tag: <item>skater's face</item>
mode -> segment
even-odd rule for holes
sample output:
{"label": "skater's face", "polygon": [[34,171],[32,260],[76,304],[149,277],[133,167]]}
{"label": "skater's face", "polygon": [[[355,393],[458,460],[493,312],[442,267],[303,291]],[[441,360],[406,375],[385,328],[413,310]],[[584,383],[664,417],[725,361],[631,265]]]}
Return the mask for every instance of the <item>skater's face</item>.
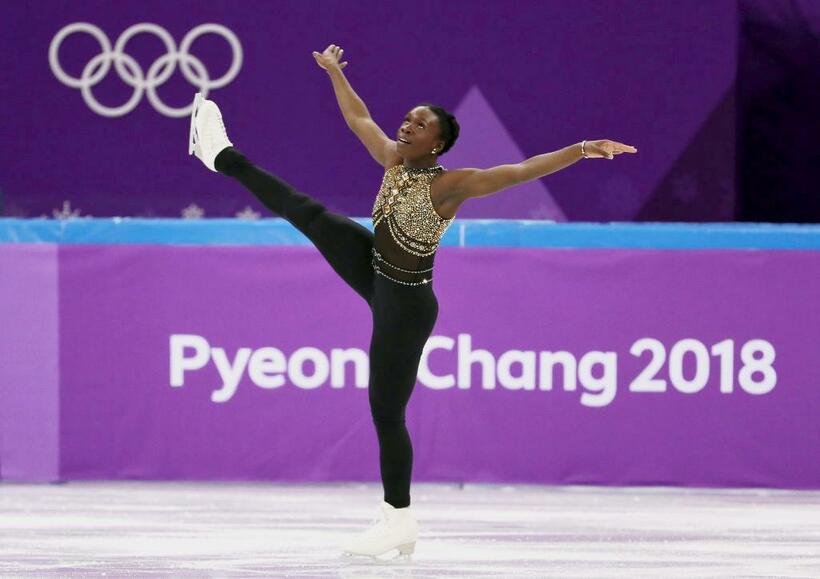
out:
{"label": "skater's face", "polygon": [[441,131],[438,116],[426,107],[420,106],[414,108],[407,113],[399,129],[397,136],[397,151],[404,159],[416,159],[431,155],[434,149],[439,153],[444,146],[444,142],[441,138]]}

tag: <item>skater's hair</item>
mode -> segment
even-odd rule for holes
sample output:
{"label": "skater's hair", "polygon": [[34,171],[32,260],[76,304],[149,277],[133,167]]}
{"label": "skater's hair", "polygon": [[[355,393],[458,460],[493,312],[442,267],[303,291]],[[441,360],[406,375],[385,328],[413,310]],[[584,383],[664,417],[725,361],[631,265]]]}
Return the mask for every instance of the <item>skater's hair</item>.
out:
{"label": "skater's hair", "polygon": [[441,133],[441,137],[445,142],[444,148],[437,154],[441,155],[450,150],[455,143],[459,135],[460,127],[454,115],[450,113],[442,107],[428,103],[424,103],[418,106],[426,107],[438,117]]}

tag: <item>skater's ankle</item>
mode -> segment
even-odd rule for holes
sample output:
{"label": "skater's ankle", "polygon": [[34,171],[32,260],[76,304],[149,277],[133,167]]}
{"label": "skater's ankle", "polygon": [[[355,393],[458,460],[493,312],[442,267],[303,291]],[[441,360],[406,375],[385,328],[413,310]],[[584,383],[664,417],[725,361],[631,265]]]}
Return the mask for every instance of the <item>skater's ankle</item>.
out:
{"label": "skater's ankle", "polygon": [[233,164],[239,153],[233,146],[229,146],[218,153],[214,161],[214,167],[217,171],[225,174],[229,174]]}
{"label": "skater's ankle", "polygon": [[395,509],[402,509],[410,507],[410,500],[398,501],[395,500],[391,501],[385,499],[384,502],[391,506]]}

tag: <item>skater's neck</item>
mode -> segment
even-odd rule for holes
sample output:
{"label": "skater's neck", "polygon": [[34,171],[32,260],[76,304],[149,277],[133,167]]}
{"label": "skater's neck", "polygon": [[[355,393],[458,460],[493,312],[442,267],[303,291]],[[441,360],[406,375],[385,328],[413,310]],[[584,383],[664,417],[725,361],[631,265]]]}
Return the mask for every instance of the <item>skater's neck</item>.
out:
{"label": "skater's neck", "polygon": [[433,168],[438,166],[436,157],[431,159],[418,159],[416,160],[404,159],[403,164],[404,167],[410,169],[426,169]]}

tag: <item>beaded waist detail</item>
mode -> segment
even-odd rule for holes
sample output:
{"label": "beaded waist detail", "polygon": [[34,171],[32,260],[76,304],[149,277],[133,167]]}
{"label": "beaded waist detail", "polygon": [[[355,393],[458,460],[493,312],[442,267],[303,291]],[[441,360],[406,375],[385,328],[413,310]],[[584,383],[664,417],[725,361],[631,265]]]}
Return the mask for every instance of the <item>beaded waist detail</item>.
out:
{"label": "beaded waist detail", "polygon": [[[410,270],[398,267],[385,260],[383,256],[374,248],[372,248],[372,258],[371,263],[375,273],[384,277],[396,283],[411,286],[415,286],[427,284],[432,281],[432,268],[421,270]],[[421,281],[415,282],[409,282],[397,279],[387,274],[382,268],[387,268],[405,273],[411,274],[424,275]]]}

